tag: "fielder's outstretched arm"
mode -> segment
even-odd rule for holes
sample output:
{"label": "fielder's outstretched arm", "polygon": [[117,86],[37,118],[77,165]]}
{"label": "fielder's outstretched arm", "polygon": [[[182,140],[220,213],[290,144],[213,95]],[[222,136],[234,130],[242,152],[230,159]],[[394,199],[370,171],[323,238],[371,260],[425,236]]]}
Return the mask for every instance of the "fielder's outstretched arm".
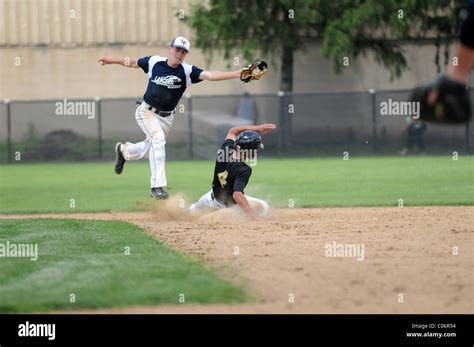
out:
{"label": "fielder's outstretched arm", "polygon": [[138,59],[128,57],[118,58],[107,56],[100,58],[99,61],[101,65],[116,64],[121,65],[126,67],[137,68],[139,67],[137,63]]}
{"label": "fielder's outstretched arm", "polygon": [[239,134],[244,131],[250,130],[252,131],[256,131],[262,134],[272,130],[276,129],[276,125],[270,123],[268,124],[241,126],[231,128],[228,132],[226,138],[227,139],[235,140],[238,134]]}
{"label": "fielder's outstretched arm", "polygon": [[233,71],[204,71],[200,74],[199,78],[200,80],[219,81],[239,78],[243,83],[248,83],[254,80],[260,80],[267,71],[267,63],[264,61],[260,61],[258,58],[254,63],[243,67],[241,69]]}
{"label": "fielder's outstretched arm", "polygon": [[214,81],[218,81],[241,78],[240,77],[241,73],[242,70],[237,70],[233,71],[204,71],[199,75],[199,79],[202,80]]}

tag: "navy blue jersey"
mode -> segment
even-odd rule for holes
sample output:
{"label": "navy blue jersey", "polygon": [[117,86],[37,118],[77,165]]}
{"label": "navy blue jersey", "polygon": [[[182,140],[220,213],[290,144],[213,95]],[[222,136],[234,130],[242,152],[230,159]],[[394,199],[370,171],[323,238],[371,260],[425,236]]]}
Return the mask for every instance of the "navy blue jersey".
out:
{"label": "navy blue jersey", "polygon": [[167,58],[156,55],[154,56],[149,56],[138,59],[137,64],[144,72],[148,74],[149,79],[147,89],[143,98],[146,103],[162,111],[170,111],[174,110],[186,88],[192,84],[201,82],[199,76],[203,70],[197,67],[184,62],[176,68],[170,67],[167,63]]}

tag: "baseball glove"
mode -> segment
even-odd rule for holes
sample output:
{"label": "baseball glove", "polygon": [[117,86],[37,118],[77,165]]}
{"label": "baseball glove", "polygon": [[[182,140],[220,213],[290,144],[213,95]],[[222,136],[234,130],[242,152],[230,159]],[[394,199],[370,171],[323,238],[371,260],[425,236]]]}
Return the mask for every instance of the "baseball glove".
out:
{"label": "baseball glove", "polygon": [[[417,88],[411,93],[410,101],[416,102],[420,102],[420,118],[423,120],[444,123],[468,123],[471,117],[471,111],[469,95],[465,85],[453,80],[443,73],[426,85]],[[434,97],[430,97],[435,101],[428,101],[432,92],[438,94]]]}
{"label": "baseball glove", "polygon": [[246,66],[242,68],[242,71],[240,76],[240,80],[244,83],[248,83],[252,81],[253,80],[258,80],[264,76],[267,71],[267,64],[265,61],[261,61],[257,59],[254,63]]}

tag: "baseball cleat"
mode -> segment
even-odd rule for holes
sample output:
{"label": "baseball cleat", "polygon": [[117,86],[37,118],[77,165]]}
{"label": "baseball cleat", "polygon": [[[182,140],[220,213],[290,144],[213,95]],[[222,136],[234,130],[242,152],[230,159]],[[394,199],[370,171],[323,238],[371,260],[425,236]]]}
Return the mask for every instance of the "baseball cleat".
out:
{"label": "baseball cleat", "polygon": [[115,161],[115,167],[114,169],[116,174],[121,174],[123,170],[124,165],[126,161],[122,153],[121,148],[122,143],[120,142],[118,142],[115,147],[116,156]]}
{"label": "baseball cleat", "polygon": [[169,196],[167,192],[161,187],[154,187],[156,188],[151,188],[150,192],[150,196],[158,200],[161,200],[168,199]]}

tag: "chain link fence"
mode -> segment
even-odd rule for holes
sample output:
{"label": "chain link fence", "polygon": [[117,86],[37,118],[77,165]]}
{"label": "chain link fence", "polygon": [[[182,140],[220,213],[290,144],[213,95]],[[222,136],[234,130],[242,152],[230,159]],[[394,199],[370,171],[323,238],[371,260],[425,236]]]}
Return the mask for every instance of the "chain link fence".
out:
{"label": "chain link fence", "polygon": [[[341,156],[345,151],[352,155],[398,155],[403,148],[411,146],[409,154],[434,154],[471,153],[471,143],[474,131],[471,125],[441,125],[426,123],[426,129],[415,142],[410,144],[409,117],[398,115],[381,115],[381,105],[385,102],[402,102],[407,100],[409,90],[325,93],[286,93],[251,95],[194,96],[183,98],[177,108],[172,129],[167,140],[167,156],[168,160],[197,159],[213,159],[229,128],[233,126],[257,123],[276,123],[279,130],[265,135],[263,156]],[[136,123],[134,116],[137,99],[98,99],[72,100],[3,101],[0,105],[0,163],[11,163],[16,161],[29,162],[110,160],[114,158],[114,144],[119,141],[139,142],[145,137]],[[474,91],[470,90],[471,101],[474,106]]]}

